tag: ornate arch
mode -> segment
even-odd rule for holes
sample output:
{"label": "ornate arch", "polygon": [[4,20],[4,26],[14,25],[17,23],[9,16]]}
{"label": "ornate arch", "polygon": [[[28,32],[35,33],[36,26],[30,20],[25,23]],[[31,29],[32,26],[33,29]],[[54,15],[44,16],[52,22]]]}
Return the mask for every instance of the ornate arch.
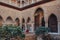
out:
{"label": "ornate arch", "polygon": [[1,15],[0,18],[1,22],[3,19]]}
{"label": "ornate arch", "polygon": [[40,26],[45,26],[44,15],[44,10],[41,8],[37,8],[34,14],[34,18],[35,26],[34,24],[35,28],[35,29],[39,27]]}
{"label": "ornate arch", "polygon": [[4,25],[2,24],[3,20],[2,16],[1,15],[0,18],[0,26]]}
{"label": "ornate arch", "polygon": [[22,19],[22,23],[25,23],[25,19],[23,17]]}
{"label": "ornate arch", "polygon": [[22,18],[22,27],[23,33],[25,30],[25,20],[26,19]]}
{"label": "ornate arch", "polygon": [[51,32],[58,32],[58,25],[57,16],[55,14],[51,14],[48,19],[48,26],[51,30]]}
{"label": "ornate arch", "polygon": [[31,20],[29,16],[27,19],[27,23],[29,23]]}
{"label": "ornate arch", "polygon": [[6,21],[10,20],[8,21],[13,21],[12,17],[8,16],[6,19]]}
{"label": "ornate arch", "polygon": [[19,18],[16,18],[15,21],[18,27],[19,25],[20,27],[20,22]]}

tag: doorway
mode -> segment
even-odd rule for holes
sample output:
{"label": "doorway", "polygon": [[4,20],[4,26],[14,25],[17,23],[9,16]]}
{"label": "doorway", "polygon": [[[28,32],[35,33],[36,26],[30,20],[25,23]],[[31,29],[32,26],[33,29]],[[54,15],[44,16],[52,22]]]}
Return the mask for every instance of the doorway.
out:
{"label": "doorway", "polygon": [[48,27],[50,28],[51,32],[58,32],[58,26],[57,17],[53,14],[51,14],[48,20]]}
{"label": "doorway", "polygon": [[34,23],[34,27],[35,31],[39,26],[45,26],[44,15],[43,9],[42,8],[38,8],[35,12],[34,17],[34,21],[35,25]]}

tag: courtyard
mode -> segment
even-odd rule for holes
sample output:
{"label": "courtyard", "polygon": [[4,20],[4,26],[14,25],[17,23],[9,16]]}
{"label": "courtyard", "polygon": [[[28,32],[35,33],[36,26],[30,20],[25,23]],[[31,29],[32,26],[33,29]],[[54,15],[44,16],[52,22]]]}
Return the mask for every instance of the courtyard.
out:
{"label": "courtyard", "polygon": [[[60,40],[60,0],[0,0],[0,26],[1,30],[0,28],[0,34],[1,32],[0,37],[1,35],[2,34],[7,35],[7,32],[9,36],[18,34],[19,37],[19,34],[21,38],[23,36],[21,35],[22,34],[25,35],[24,40],[43,40],[39,38],[42,38],[40,36],[41,34],[40,33],[44,34],[46,33],[42,33],[43,32],[46,32],[45,29],[44,30],[45,26],[46,28],[50,28],[50,32],[47,31],[49,35],[50,33],[51,39],[52,40]],[[18,37],[16,38],[11,38],[11,40],[20,40],[22,39]],[[8,28],[10,30],[5,29],[4,26]],[[0,40],[7,39],[3,37],[4,38],[0,38],[2,39]],[[18,32],[19,31],[21,31],[22,30],[21,34]],[[41,29],[38,28],[42,27],[44,27]],[[36,33],[39,34],[37,37]],[[41,31],[42,29],[45,31],[42,31],[42,32]],[[48,40],[51,40],[48,38],[47,36]],[[11,35],[9,34],[12,33]],[[10,25],[10,29],[9,27]]]}

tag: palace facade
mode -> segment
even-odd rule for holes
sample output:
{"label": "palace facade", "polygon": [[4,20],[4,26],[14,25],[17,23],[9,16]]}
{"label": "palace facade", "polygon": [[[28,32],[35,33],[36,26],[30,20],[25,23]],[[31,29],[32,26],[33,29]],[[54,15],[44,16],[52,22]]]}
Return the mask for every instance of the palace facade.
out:
{"label": "palace facade", "polygon": [[40,0],[17,0],[19,1],[15,0],[0,0],[0,26],[9,25],[14,25],[18,26],[22,28],[25,33],[28,28],[29,32],[34,32],[34,30],[36,30],[39,26],[43,26],[51,28],[51,33],[54,33],[59,34],[60,32],[60,0],[49,0],[51,1],[44,0],[46,1]]}

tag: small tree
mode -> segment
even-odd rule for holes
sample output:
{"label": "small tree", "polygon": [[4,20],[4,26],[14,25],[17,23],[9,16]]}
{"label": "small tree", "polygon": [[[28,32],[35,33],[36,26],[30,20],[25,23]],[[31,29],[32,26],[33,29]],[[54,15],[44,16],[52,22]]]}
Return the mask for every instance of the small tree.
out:
{"label": "small tree", "polygon": [[44,38],[46,35],[46,33],[47,35],[50,30],[48,27],[42,26],[38,28],[37,28],[35,32],[36,36],[42,35],[42,39],[45,40]]}
{"label": "small tree", "polygon": [[[22,39],[26,38],[25,37],[25,33],[24,35],[21,28],[16,26],[10,26],[12,25],[8,26],[5,26],[1,27],[0,32],[2,35],[0,35],[8,39],[9,40],[11,40],[9,39],[14,37],[15,38],[18,36]],[[1,31],[2,31],[2,32],[1,33]]]}

